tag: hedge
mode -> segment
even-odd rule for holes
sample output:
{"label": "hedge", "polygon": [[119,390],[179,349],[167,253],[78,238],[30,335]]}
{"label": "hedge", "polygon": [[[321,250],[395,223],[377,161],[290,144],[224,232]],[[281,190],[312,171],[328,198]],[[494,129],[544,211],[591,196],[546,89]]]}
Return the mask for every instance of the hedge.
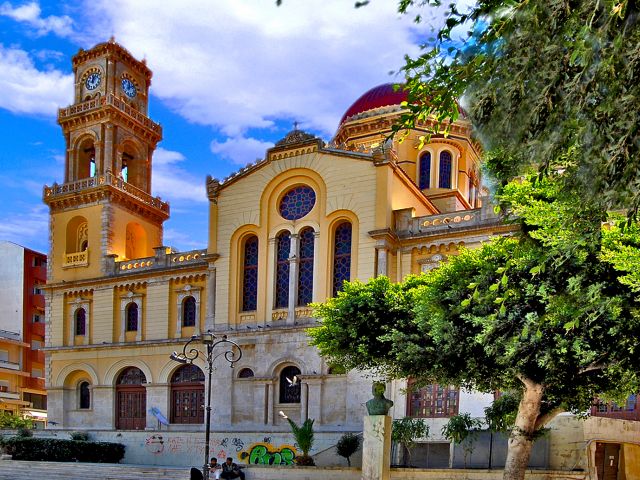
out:
{"label": "hedge", "polygon": [[15,437],[1,439],[0,444],[4,449],[5,453],[12,455],[13,460],[48,461],[69,462],[73,461],[99,463],[119,463],[124,456],[125,448],[124,444],[104,442],[93,442],[47,438],[24,438]]}

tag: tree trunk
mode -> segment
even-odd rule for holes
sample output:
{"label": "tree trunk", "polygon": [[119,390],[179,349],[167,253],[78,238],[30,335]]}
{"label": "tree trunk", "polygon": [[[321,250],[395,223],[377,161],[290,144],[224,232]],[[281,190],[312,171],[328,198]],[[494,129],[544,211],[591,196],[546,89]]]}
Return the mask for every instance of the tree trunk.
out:
{"label": "tree trunk", "polygon": [[536,430],[536,426],[540,413],[543,393],[544,389],[542,385],[536,383],[526,378],[520,378],[524,385],[523,395],[519,405],[516,421],[508,442],[508,451],[504,471],[503,480],[524,480],[526,468],[529,461],[533,444],[533,437]]}

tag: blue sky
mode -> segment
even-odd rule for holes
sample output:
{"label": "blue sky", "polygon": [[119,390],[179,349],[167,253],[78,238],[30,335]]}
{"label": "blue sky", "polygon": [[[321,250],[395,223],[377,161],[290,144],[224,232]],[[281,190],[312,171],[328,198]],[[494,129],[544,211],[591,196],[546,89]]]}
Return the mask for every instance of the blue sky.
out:
{"label": "blue sky", "polygon": [[71,57],[81,48],[89,48],[112,37],[139,58],[145,58],[154,75],[151,86],[150,117],[163,125],[164,137],[154,155],[153,194],[171,202],[171,219],[165,223],[165,244],[184,250],[206,247],[208,206],[204,186],[206,175],[221,178],[264,155],[265,150],[291,130],[294,119],[303,129],[330,140],[343,113],[357,97],[373,86],[397,79],[388,73],[401,67],[404,53],[415,53],[417,40],[425,35],[426,25],[417,31],[411,16],[399,17],[395,12],[396,0],[377,0],[366,8],[354,9],[350,0],[286,0],[281,8],[272,0],[135,0],[102,0],[65,2],[0,0],[0,205],[0,240],[8,240],[48,253],[48,209],[41,201],[43,185],[62,181],[65,144],[60,128],[56,123],[57,109],[72,103]]}

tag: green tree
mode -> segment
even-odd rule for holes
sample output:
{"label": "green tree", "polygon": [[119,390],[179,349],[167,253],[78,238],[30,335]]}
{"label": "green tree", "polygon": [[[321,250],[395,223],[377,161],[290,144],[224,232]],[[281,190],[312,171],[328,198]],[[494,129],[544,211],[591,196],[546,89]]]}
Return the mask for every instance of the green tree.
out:
{"label": "green tree", "polygon": [[313,430],[314,419],[307,419],[300,425],[288,418],[286,418],[290,426],[296,442],[298,446],[303,452],[302,456],[296,457],[295,462],[299,465],[314,465],[313,459],[309,454],[314,442],[314,428]]}
{"label": "green tree", "polygon": [[401,446],[403,450],[402,452],[403,462],[406,462],[404,452],[408,457],[408,463],[411,464],[411,453],[417,439],[426,438],[429,434],[429,426],[425,424],[424,420],[410,417],[406,417],[404,418],[394,420],[392,424],[392,441]]}
{"label": "green tree", "polygon": [[356,453],[360,446],[360,440],[358,436],[354,434],[350,433],[345,433],[339,440],[336,445],[336,451],[338,455],[344,457],[347,461],[350,468],[351,466],[350,457],[355,453]]}
{"label": "green tree", "polygon": [[449,418],[448,422],[444,425],[441,432],[444,438],[456,444],[463,446],[464,454],[464,463],[466,468],[468,456],[473,452],[474,445],[478,430],[482,428],[483,424],[481,420],[473,418],[469,413],[462,413]]}
{"label": "green tree", "polygon": [[[584,207],[567,201],[562,194],[563,183],[556,174],[542,180],[524,179],[506,185],[500,200],[522,225],[520,236],[496,239],[475,250],[463,250],[440,267],[420,277],[412,277],[396,285],[381,276],[366,283],[352,282],[335,298],[316,306],[316,314],[324,320],[321,326],[310,331],[312,341],[326,357],[349,368],[370,369],[391,377],[412,377],[424,382],[454,384],[485,392],[516,391],[519,401],[509,440],[504,479],[523,479],[533,443],[542,428],[561,411],[582,412],[589,408],[595,395],[621,398],[637,389],[639,369],[637,362],[640,323],[638,295],[625,279],[631,272],[614,259],[626,246],[640,246],[640,236],[612,221],[594,233],[595,220]],[[576,208],[585,213],[585,217],[575,217]]]}

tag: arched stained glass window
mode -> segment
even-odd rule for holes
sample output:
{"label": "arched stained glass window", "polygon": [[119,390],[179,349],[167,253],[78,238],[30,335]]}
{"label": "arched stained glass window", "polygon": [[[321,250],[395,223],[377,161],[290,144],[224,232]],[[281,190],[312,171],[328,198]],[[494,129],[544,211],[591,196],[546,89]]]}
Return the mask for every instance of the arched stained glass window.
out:
{"label": "arched stained glass window", "polygon": [[343,222],[337,226],[335,231],[334,246],[333,279],[333,296],[337,295],[337,292],[341,290],[344,282],[350,280],[351,255],[352,231],[352,226],[350,222]]}
{"label": "arched stained glass window", "polygon": [[430,188],[431,166],[431,152],[425,152],[420,156],[419,165],[419,189],[426,189]]}
{"label": "arched stained glass window", "polygon": [[126,331],[138,331],[138,305],[134,302],[130,302],[126,309]]}
{"label": "arched stained glass window", "polygon": [[284,308],[288,307],[289,288],[289,256],[291,240],[291,236],[289,231],[283,231],[277,236],[276,255],[277,264],[276,267],[276,283],[275,308]]}
{"label": "arched stained glass window", "polygon": [[78,308],[75,313],[75,336],[82,336],[86,335],[86,312],[84,308]]}
{"label": "arched stained glass window", "polygon": [[286,366],[281,372],[279,378],[280,382],[279,403],[300,403],[301,393],[301,385],[299,376],[301,373],[300,369],[294,366]]}
{"label": "arched stained glass window", "polygon": [[146,377],[140,369],[136,367],[128,367],[122,371],[117,380],[116,385],[140,385],[146,383]]}
{"label": "arched stained glass window", "polygon": [[315,236],[313,228],[305,228],[300,234],[299,257],[298,293],[298,305],[305,306],[312,302],[313,292],[313,274],[314,252],[314,240]]}
{"label": "arched stained glass window", "polygon": [[296,220],[301,218],[308,214],[314,207],[316,199],[315,191],[310,187],[302,185],[289,190],[282,198],[280,202],[279,209],[281,216],[288,220]]}
{"label": "arched stained glass window", "polygon": [[452,169],[452,158],[451,153],[447,151],[440,152],[439,175],[439,188],[451,188],[452,183],[451,179]]}
{"label": "arched stained glass window", "polygon": [[257,309],[257,296],[258,252],[259,245],[257,236],[251,236],[244,242],[244,255],[243,278],[243,288],[242,311],[252,311]]}
{"label": "arched stained glass window", "polygon": [[183,301],[183,306],[182,310],[183,318],[183,327],[191,327],[195,326],[196,322],[196,302],[194,296],[187,296]]}

